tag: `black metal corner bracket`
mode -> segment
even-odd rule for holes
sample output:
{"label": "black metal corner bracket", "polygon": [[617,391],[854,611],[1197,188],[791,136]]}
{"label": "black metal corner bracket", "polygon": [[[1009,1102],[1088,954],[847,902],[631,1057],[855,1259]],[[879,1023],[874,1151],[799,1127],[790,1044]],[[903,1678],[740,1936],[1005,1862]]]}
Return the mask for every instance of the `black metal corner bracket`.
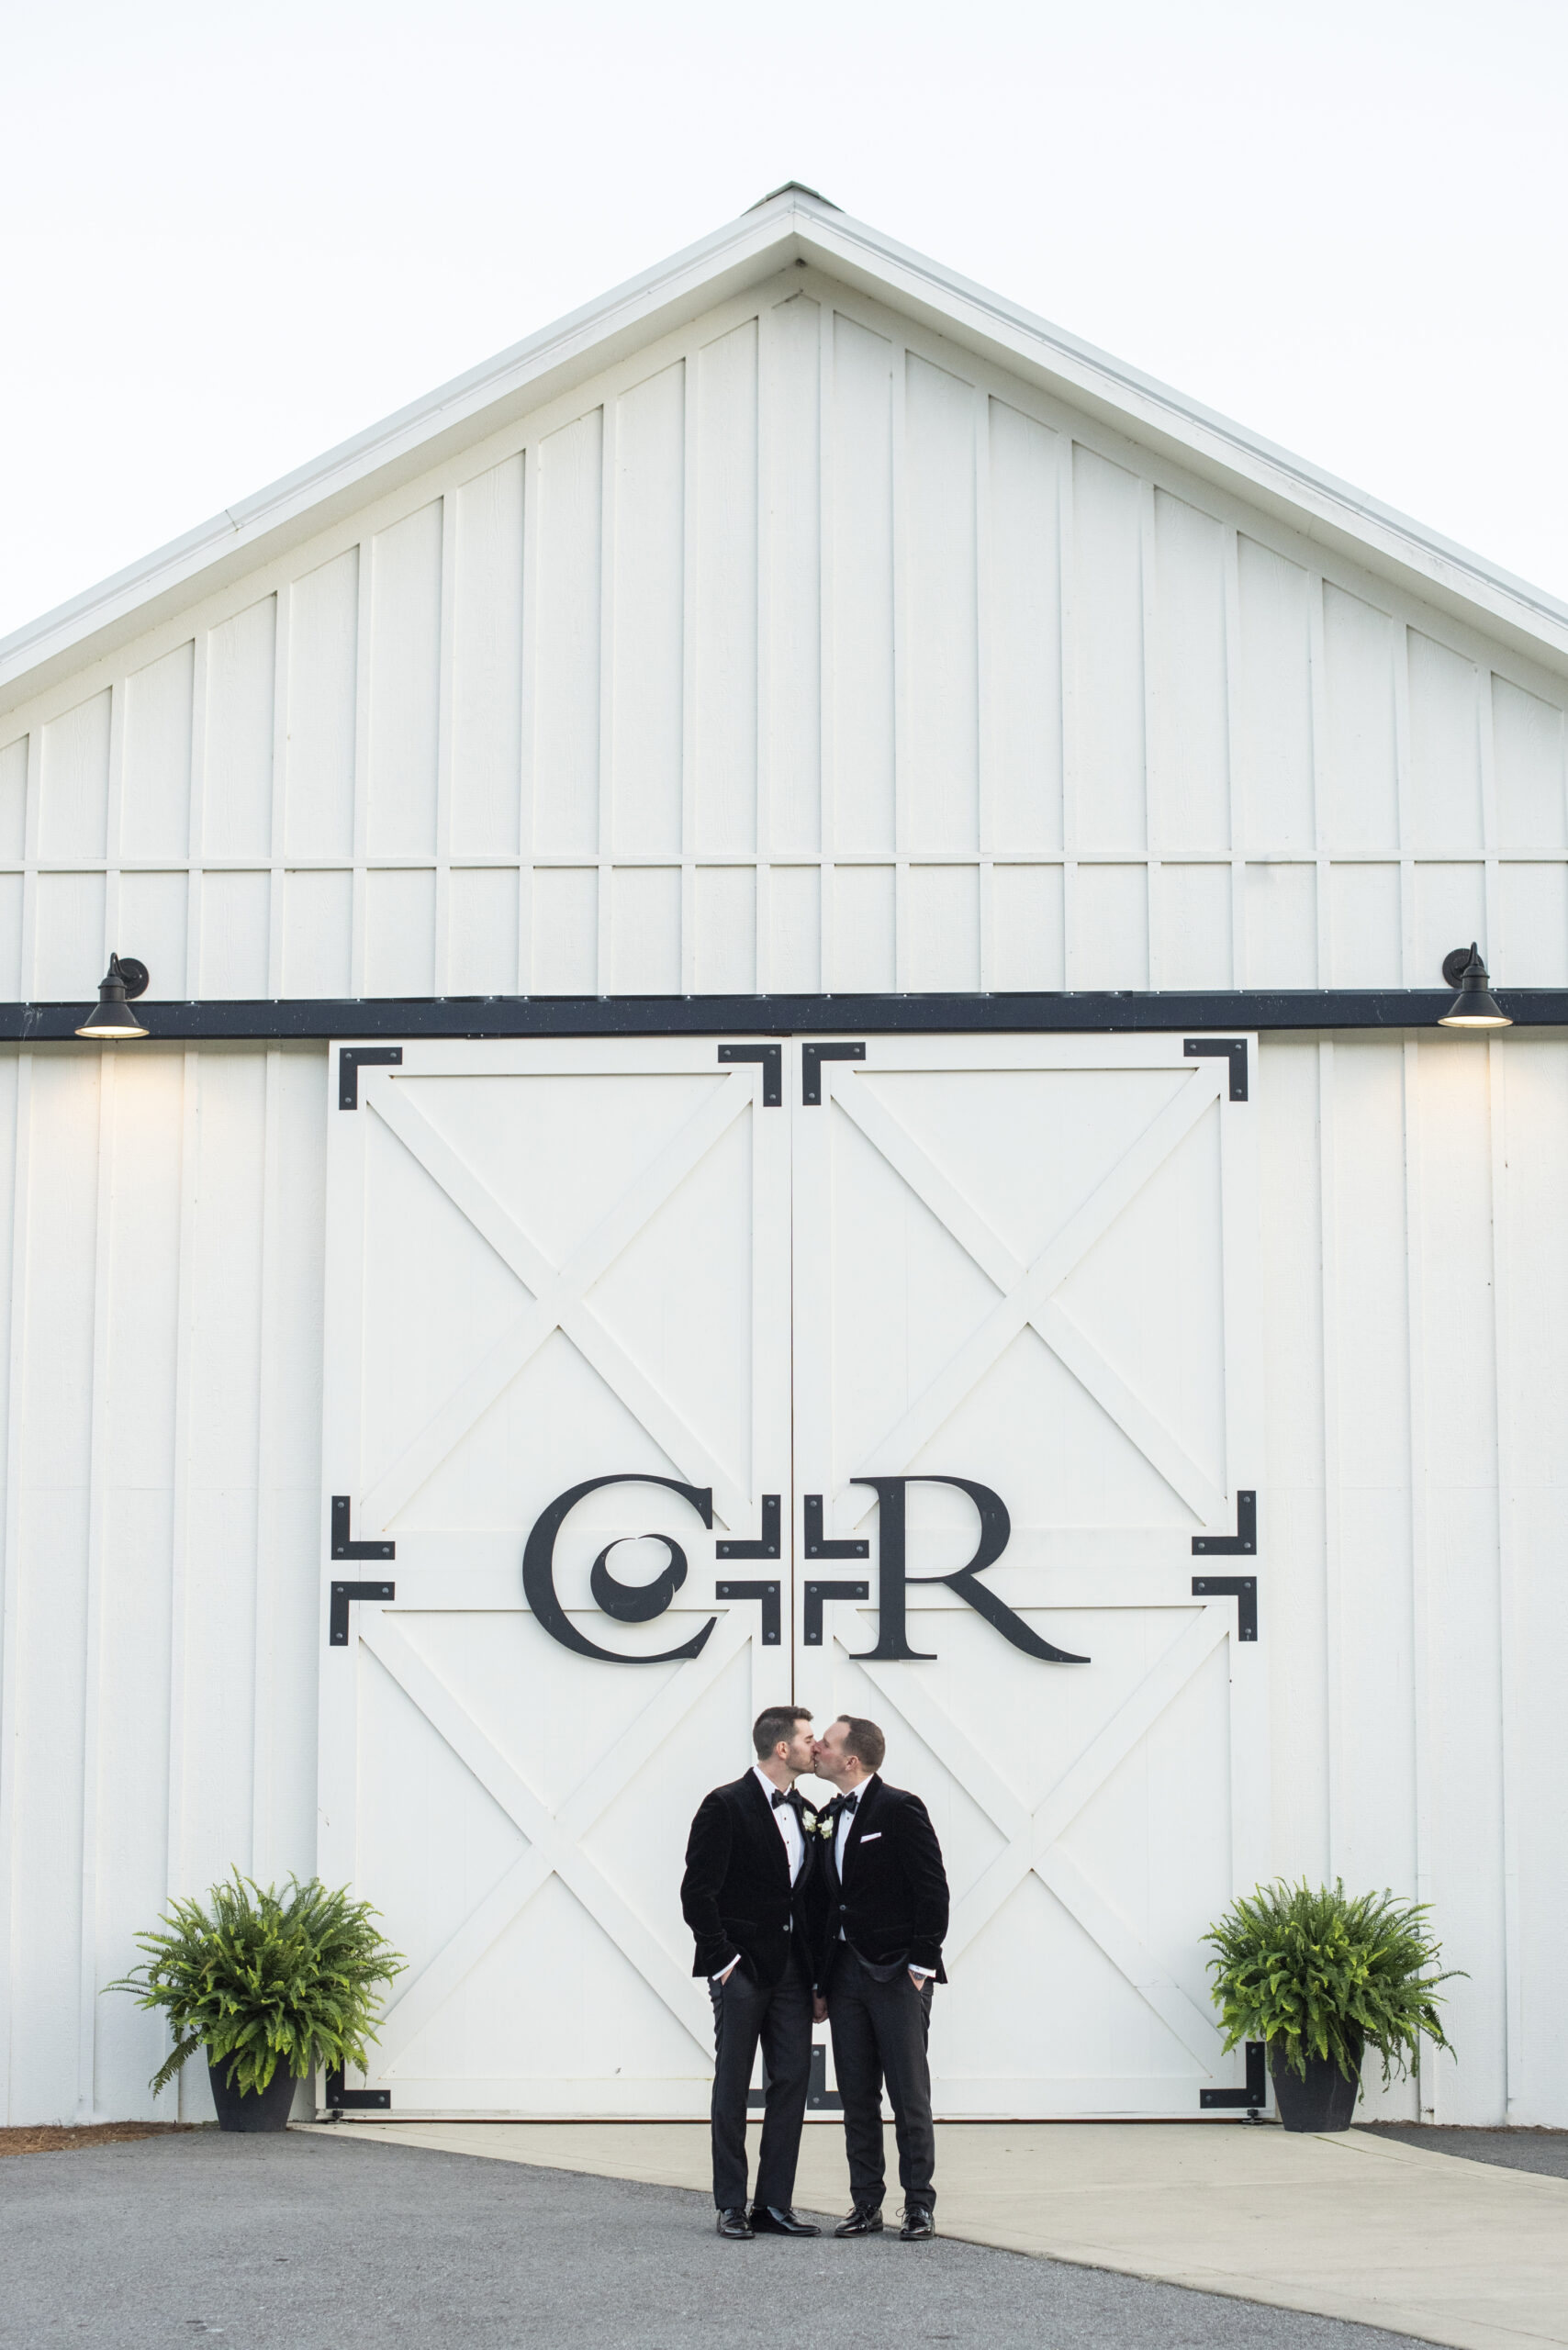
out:
{"label": "black metal corner bracket", "polygon": [[1257,1579],[1253,1576],[1193,1576],[1191,1581],[1193,1596],[1234,1596],[1238,1604],[1238,1639],[1243,1642],[1255,1642],[1258,1638]]}
{"label": "black metal corner bracket", "polygon": [[1237,1555],[1254,1556],[1257,1550],[1257,1524],[1256,1492],[1252,1489],[1238,1489],[1237,1494],[1237,1533],[1233,1536],[1209,1536],[1191,1538],[1191,1549],[1193,1556]]}
{"label": "black metal corner bracket", "polygon": [[802,1046],[802,1103],[806,1106],[820,1106],[822,1099],[821,1064],[824,1060],[864,1061],[866,1050],[865,1042],[807,1042]]}
{"label": "black metal corner bracket", "polygon": [[1246,2044],[1246,2086],[1241,2088],[1200,2090],[1200,2109],[1244,2109],[1260,2113],[1266,2102],[1267,2086],[1266,2044],[1249,2040]]}
{"label": "black metal corner bracket", "polygon": [[715,1541],[715,1554],[718,1561],[778,1561],[781,1556],[781,1495],[776,1494],[761,1495],[762,1533],[760,1539],[728,1538]]}
{"label": "black metal corner bracket", "polygon": [[343,2075],[341,2069],[327,2075],[325,2087],[325,2104],[331,2110],[391,2110],[391,2093],[386,2090],[345,2089],[343,2083]]}
{"label": "black metal corner bracket", "polygon": [[401,1065],[403,1058],[402,1046],[343,1047],[340,1053],[339,1083],[339,1108],[342,1111],[356,1111],[359,1105],[358,1071],[362,1065]]}
{"label": "black metal corner bracket", "polygon": [[351,1496],[334,1494],[331,1498],[331,1537],[330,1554],[333,1560],[393,1560],[396,1555],[395,1542],[386,1540],[357,1540],[351,1539]]}
{"label": "black metal corner bracket", "polygon": [[[835,2090],[828,2089],[826,2078],[826,2050],[822,2044],[814,2044],[811,2051],[807,2102],[808,2109],[838,2112],[843,2110],[843,2097]],[[765,2057],[761,2068],[762,2087],[747,2092],[747,2109],[753,2111],[764,2111],[768,2076]]]}
{"label": "black metal corner bracket", "polygon": [[1226,1058],[1229,1062],[1229,1099],[1232,1102],[1248,1101],[1249,1096],[1248,1041],[1244,1038],[1189,1038],[1184,1040],[1183,1050],[1187,1058]]}
{"label": "black metal corner bracket", "polygon": [[866,1601],[869,1595],[869,1584],[864,1581],[808,1581],[803,1585],[803,1645],[821,1647],[823,1643],[823,1605],[829,1600]]}
{"label": "black metal corner bracket", "polygon": [[396,1585],[394,1582],[335,1581],[330,1585],[329,1646],[346,1647],[349,1643],[349,1612],[351,1601],[390,1601],[396,1597]]}
{"label": "black metal corner bracket", "polygon": [[719,1600],[760,1602],[761,1610],[761,1643],[765,1646],[781,1646],[782,1624],[781,1583],[778,1579],[759,1580],[719,1581],[715,1582],[715,1598]]}
{"label": "black metal corner bracket", "polygon": [[750,1043],[718,1046],[717,1058],[720,1063],[753,1063],[761,1065],[763,1074],[762,1099],[764,1108],[782,1107],[782,1046],[778,1043]]}
{"label": "black metal corner bracket", "polygon": [[805,1556],[812,1559],[869,1559],[869,1543],[864,1539],[839,1539],[825,1538],[823,1531],[823,1496],[820,1494],[807,1494],[803,1499]]}

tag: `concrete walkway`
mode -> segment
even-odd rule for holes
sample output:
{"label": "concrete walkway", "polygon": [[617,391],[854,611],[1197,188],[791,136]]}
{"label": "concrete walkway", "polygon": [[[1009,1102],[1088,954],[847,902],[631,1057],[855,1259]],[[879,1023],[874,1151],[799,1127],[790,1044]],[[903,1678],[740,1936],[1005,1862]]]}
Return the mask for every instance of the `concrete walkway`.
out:
{"label": "concrete walkway", "polygon": [[[1462,2350],[1568,2350],[1568,2181],[1454,2158],[1363,2132],[1308,2137],[1238,2124],[948,2124],[938,2127],[938,2227],[950,2237],[1383,2328]],[[709,2187],[707,2130],[700,2124],[358,2123],[313,2127],[313,2132],[703,2191]],[[849,2206],[841,2132],[836,2126],[813,2123],[805,2130],[796,2203],[811,2212],[840,2212]],[[897,2179],[890,2129],[889,2178]]]}

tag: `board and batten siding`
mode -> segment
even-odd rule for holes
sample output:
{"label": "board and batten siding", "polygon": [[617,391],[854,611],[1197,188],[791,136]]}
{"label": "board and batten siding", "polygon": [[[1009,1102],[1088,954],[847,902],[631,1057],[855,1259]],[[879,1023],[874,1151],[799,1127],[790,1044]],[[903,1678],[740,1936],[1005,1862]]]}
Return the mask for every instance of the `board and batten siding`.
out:
{"label": "board and batten siding", "polygon": [[1568,832],[1562,680],[813,269],[793,268],[610,368],[0,721],[0,997],[74,1001],[89,996],[111,947],[141,957],[164,998],[1433,986],[1445,951],[1475,936],[1507,985],[1568,985]]}
{"label": "board and batten siding", "polygon": [[[199,1892],[233,1864],[265,1877],[313,1868],[322,1523],[319,1457],[327,1053],[319,1046],[150,1045],[0,1051],[0,1412],[5,1428],[0,1875],[4,2120],[16,2123],[148,2115],[162,2030],[120,1995],[100,1996],[170,1895]],[[1260,1048],[1266,1406],[1258,1572],[1271,1695],[1274,1866],[1429,1899],[1450,1964],[1468,1970],[1449,1990],[1458,2058],[1425,2066],[1420,2105],[1444,2123],[1568,2123],[1568,2053],[1560,2027],[1562,1952],[1568,1940],[1568,1718],[1561,1699],[1568,1632],[1562,1501],[1568,1486],[1568,1248],[1557,1172],[1568,1156],[1568,1040],[1518,1031],[1501,1037],[1269,1035]],[[155,2110],[201,2118],[210,2107],[196,2064]],[[1414,2115],[1414,2089],[1381,2096],[1372,2075],[1372,2110]]]}

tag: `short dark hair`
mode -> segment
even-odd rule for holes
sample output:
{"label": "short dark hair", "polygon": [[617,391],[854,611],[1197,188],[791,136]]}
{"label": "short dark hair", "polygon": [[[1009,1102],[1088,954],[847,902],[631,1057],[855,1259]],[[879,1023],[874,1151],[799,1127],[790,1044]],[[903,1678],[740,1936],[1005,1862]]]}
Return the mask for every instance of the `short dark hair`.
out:
{"label": "short dark hair", "polygon": [[867,1718],[845,1715],[838,1718],[844,1722],[846,1733],[842,1744],[845,1752],[857,1758],[869,1774],[879,1770],[886,1753],[886,1740],[880,1728]]}
{"label": "short dark hair", "polygon": [[768,1759],[778,1741],[793,1739],[795,1723],[812,1720],[811,1709],[778,1706],[767,1708],[756,1718],[752,1732],[756,1757],[760,1761]]}

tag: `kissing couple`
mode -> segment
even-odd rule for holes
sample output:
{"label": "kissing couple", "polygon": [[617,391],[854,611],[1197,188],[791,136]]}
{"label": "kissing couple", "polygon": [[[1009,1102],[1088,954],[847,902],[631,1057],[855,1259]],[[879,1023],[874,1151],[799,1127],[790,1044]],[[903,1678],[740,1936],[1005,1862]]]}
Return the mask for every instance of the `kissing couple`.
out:
{"label": "kissing couple", "polygon": [[[940,1953],[950,1905],[940,1846],[924,1803],[880,1777],[886,1740],[874,1722],[842,1715],[814,1740],[806,1708],[767,1707],[753,1725],[753,1767],[704,1797],[691,1826],[681,1892],[683,1913],[696,1942],[693,1974],[707,1978],[714,2012],[715,2071],[711,2107],[713,2187],[720,2236],[745,2242],[759,2233],[817,2237],[821,2230],[794,2214],[792,2196],[810,2077],[812,2021],[828,2020],[844,2118],[853,2209],[833,2232],[841,2239],[881,2232],[885,2172],[881,2101],[884,2080],[893,2112],[903,2205],[902,2241],[933,2237],[935,2146],[927,2048],[934,1983],[946,1981]],[[756,2189],[747,2206],[747,2090],[759,2042],[767,2081]],[[838,1793],[820,1812],[800,1796],[795,1782],[809,1774],[829,1781]]]}

